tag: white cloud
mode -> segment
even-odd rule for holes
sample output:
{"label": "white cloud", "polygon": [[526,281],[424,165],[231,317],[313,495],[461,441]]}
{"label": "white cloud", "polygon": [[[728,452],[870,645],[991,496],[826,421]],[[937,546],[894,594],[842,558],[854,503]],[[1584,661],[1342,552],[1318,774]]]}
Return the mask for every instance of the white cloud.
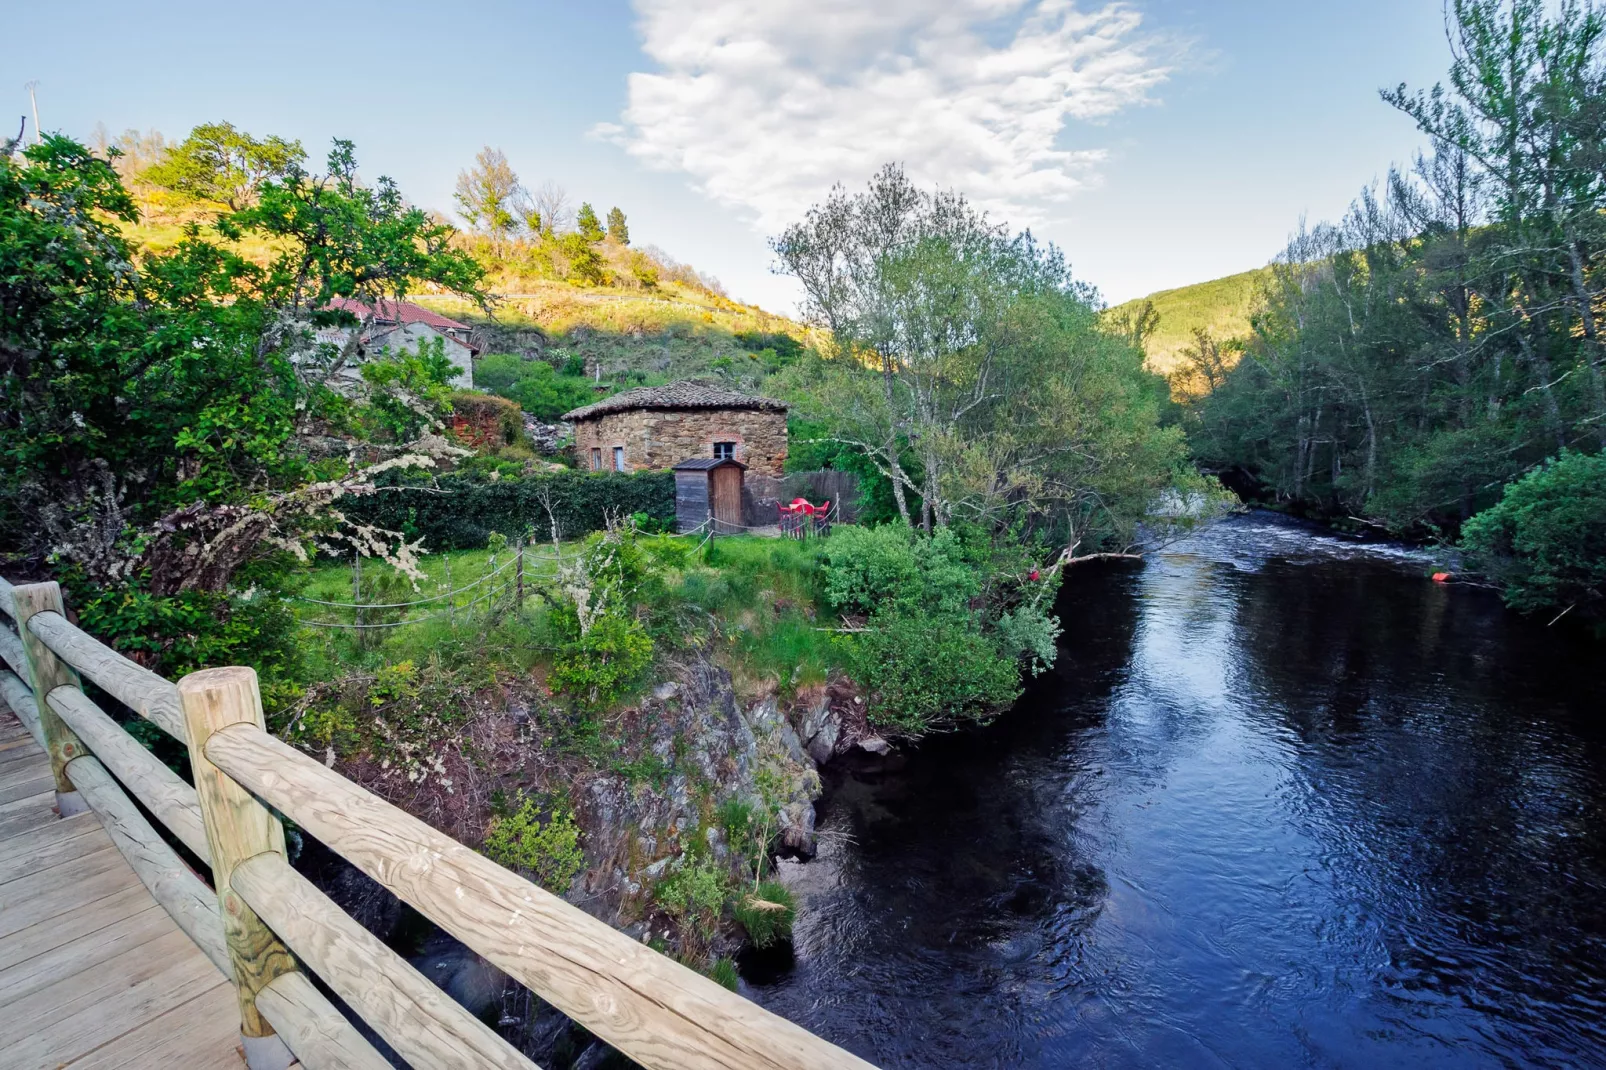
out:
{"label": "white cloud", "polygon": [[1122,2],[1087,11],[1068,0],[637,0],[644,51],[661,68],[655,73],[632,73],[622,124],[600,124],[593,133],[616,142],[652,168],[687,173],[702,192],[741,211],[761,230],[771,234],[795,219],[837,180],[855,187],[886,161],[901,161],[917,182],[959,189],[996,216],[1020,225],[1041,222],[1062,202],[1095,180],[1103,149],[1062,145],[1068,122],[1088,123],[1145,102],[1170,71],[1140,31],[1140,15]]}

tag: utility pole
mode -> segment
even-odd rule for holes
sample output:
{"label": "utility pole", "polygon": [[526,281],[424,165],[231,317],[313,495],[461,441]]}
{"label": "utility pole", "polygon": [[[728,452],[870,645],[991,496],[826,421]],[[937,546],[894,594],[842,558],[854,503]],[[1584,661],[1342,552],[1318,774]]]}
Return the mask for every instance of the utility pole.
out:
{"label": "utility pole", "polygon": [[38,84],[38,80],[33,80],[26,83],[24,87],[29,93],[35,127],[35,142],[37,146],[42,140],[39,123],[36,95],[35,91]]}

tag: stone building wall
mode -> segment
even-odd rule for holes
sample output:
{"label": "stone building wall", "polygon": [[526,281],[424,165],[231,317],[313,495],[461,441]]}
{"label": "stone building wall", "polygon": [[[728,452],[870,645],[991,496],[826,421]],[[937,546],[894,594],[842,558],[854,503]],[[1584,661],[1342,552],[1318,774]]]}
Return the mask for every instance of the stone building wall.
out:
{"label": "stone building wall", "polygon": [[624,446],[625,470],[664,469],[692,457],[712,457],[714,442],[735,442],[735,458],[756,474],[781,476],[787,450],[787,414],[751,409],[640,410],[605,414],[575,423],[575,447],[579,466],[584,470],[592,467],[591,449],[600,449],[601,469],[613,468],[613,447]]}

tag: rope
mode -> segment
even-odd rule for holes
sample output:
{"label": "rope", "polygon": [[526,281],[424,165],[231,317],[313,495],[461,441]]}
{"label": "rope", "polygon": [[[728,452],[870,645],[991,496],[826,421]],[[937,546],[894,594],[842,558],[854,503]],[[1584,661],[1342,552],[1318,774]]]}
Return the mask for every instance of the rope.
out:
{"label": "rope", "polygon": [[[395,609],[428,604],[450,598],[475,588],[517,563],[517,555],[515,557],[472,583],[442,594],[408,602],[383,604],[340,602],[320,600],[297,595],[291,597],[296,601],[329,607],[353,609]],[[561,560],[560,556],[526,555],[525,561],[545,561]]]}
{"label": "rope", "polygon": [[[394,628],[423,622],[448,616],[458,611],[465,611],[482,602],[512,589],[512,584],[505,584],[489,592],[462,606],[454,606],[449,609],[404,620],[386,623],[366,624],[301,620],[297,622],[303,626],[350,630],[364,630]],[[373,606],[364,606],[363,608],[378,608]]]}

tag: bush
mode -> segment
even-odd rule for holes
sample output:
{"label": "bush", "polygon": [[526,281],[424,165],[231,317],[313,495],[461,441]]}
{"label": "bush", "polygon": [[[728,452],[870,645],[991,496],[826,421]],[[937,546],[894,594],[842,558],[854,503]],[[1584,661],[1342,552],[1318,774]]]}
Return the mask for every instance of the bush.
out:
{"label": "bush", "polygon": [[1564,450],[1561,455],[1507,487],[1500,502],[1474,516],[1463,528],[1463,543],[1475,565],[1502,585],[1506,603],[1517,610],[1530,611],[1579,606],[1588,614],[1598,615],[1606,596],[1606,455],[1586,455]]}
{"label": "bush", "polygon": [[776,881],[767,881],[759,884],[752,892],[738,896],[733,912],[737,921],[742,924],[754,946],[761,949],[767,948],[779,941],[790,939],[796,915],[795,899],[788,888]]}
{"label": "bush", "polygon": [[557,421],[566,411],[586,405],[599,398],[590,380],[583,377],[583,364],[579,375],[567,374],[567,366],[561,372],[545,361],[508,354],[489,354],[478,361],[474,374],[474,386],[517,403],[524,411],[545,422]]}
{"label": "bush", "polygon": [[579,831],[568,809],[555,809],[543,820],[540,809],[535,800],[526,800],[517,812],[511,815],[492,818],[483,845],[484,853],[495,862],[508,868],[529,875],[533,881],[554,894],[562,895],[585,864],[579,845]]}
{"label": "bush", "polygon": [[993,637],[981,630],[973,616],[962,614],[933,615],[894,607],[874,613],[865,632],[855,637],[851,650],[852,676],[873,695],[868,717],[872,724],[915,737],[943,724],[966,719],[980,719],[1013,702],[1020,692],[1018,662],[1001,652]]}
{"label": "bush", "polygon": [[704,943],[715,934],[728,892],[725,874],[709,859],[690,861],[683,858],[673,873],[658,884],[653,892],[655,900],[680,926],[683,938],[694,938]]}
{"label": "bush", "polygon": [[591,622],[590,628],[581,634],[578,614],[572,604],[560,604],[552,612],[552,623],[557,634],[564,639],[553,662],[548,681],[554,692],[568,696],[576,705],[593,710],[605,709],[622,699],[639,679],[652,661],[653,643],[638,620],[618,612],[607,612]]}
{"label": "bush", "polygon": [[964,549],[954,531],[944,528],[929,537],[901,525],[888,524],[877,527],[838,526],[821,551],[826,600],[837,611],[869,614],[885,607],[946,613],[963,612],[982,589],[980,572],[965,559]]}
{"label": "bush", "polygon": [[411,540],[422,539],[425,551],[482,548],[493,530],[512,535],[532,529],[537,539],[548,539],[555,519],[559,538],[570,539],[605,528],[609,517],[626,517],[639,513],[668,524],[674,519],[674,478],[671,472],[614,473],[546,472],[515,478],[492,479],[473,472],[447,474],[431,482],[397,478],[379,493],[342,502],[342,510],[351,520],[401,532]]}

